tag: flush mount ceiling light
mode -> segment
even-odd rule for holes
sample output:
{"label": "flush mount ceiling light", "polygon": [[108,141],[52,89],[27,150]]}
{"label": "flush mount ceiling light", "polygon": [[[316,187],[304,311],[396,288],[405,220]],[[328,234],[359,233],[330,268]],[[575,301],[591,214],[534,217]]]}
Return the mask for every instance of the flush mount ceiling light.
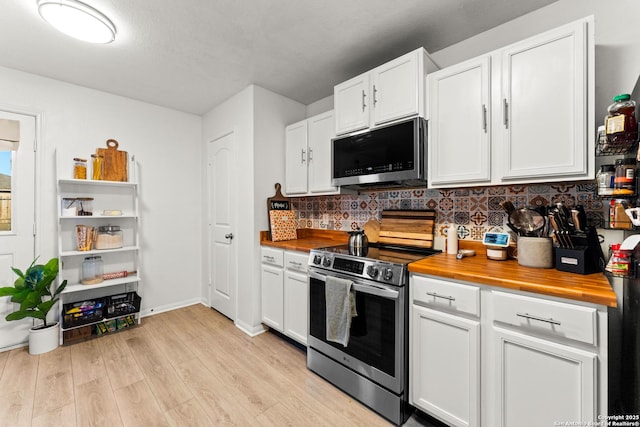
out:
{"label": "flush mount ceiling light", "polygon": [[115,38],[116,30],[114,25],[107,17],[97,10],[87,5],[76,0],[38,0],[38,8],[40,16],[56,29],[70,36],[83,41],[94,43],[111,43]]}

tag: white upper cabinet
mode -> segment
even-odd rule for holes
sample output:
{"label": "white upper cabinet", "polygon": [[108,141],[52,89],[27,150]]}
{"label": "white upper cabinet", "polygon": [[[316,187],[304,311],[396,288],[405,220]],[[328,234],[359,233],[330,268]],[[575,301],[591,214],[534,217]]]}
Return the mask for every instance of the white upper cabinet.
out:
{"label": "white upper cabinet", "polygon": [[490,94],[490,56],[484,56],[430,74],[428,78],[429,85],[428,89],[431,115],[429,122],[429,132],[432,143],[428,145],[430,164],[428,171],[430,184],[435,185],[457,184],[469,182],[489,182],[491,178],[491,152],[490,139],[491,135],[490,120],[491,115]]}
{"label": "white upper cabinet", "polygon": [[285,132],[285,192],[288,194],[303,194],[307,192],[308,172],[308,142],[307,138],[308,130],[308,125],[306,120],[292,124],[286,127]]}
{"label": "white upper cabinet", "polygon": [[309,192],[314,194],[323,193],[334,193],[338,191],[337,187],[332,185],[332,157],[331,140],[335,137],[334,126],[334,117],[333,110],[329,112],[317,115],[308,120],[308,188]]}
{"label": "white upper cabinet", "polygon": [[427,79],[429,107],[429,185],[433,187],[487,185],[557,181],[594,178],[595,171],[594,66],[593,18],[589,17],[429,75]]}
{"label": "white upper cabinet", "polygon": [[587,172],[587,94],[594,89],[587,86],[587,22],[583,21],[566,26],[504,49],[502,53],[503,136],[505,160],[501,178],[507,180],[542,176],[566,178],[572,176],[585,177]]}
{"label": "white upper cabinet", "polygon": [[344,134],[390,122],[399,119],[416,115],[424,117],[425,113],[425,77],[427,73],[437,70],[436,66],[422,47],[386,63],[368,72],[351,79],[334,87],[335,125],[336,134]]}
{"label": "white upper cabinet", "polygon": [[335,194],[339,192],[338,188],[332,185],[331,172],[332,161],[331,156],[331,141],[334,136],[334,116],[333,110],[312,117],[306,120],[289,125],[285,130],[285,185],[284,192],[288,195],[306,195]]}
{"label": "white upper cabinet", "polygon": [[336,134],[345,133],[367,128],[369,127],[369,110],[370,106],[369,85],[369,73],[365,73],[349,80],[334,87],[335,130]]}

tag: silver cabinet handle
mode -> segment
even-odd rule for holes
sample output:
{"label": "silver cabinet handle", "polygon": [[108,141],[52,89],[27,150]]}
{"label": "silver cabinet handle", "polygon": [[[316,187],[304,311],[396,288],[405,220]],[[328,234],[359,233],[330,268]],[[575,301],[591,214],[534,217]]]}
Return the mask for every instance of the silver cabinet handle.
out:
{"label": "silver cabinet handle", "polygon": [[377,89],[375,85],[373,85],[373,104],[375,109],[376,102],[377,104],[377,99],[376,95],[377,93]]}
{"label": "silver cabinet handle", "polygon": [[234,237],[232,233],[228,233],[227,235],[226,233],[224,237],[227,239],[233,239],[233,237]]}
{"label": "silver cabinet handle", "polygon": [[431,297],[445,299],[449,301],[455,301],[455,298],[451,296],[447,296],[438,294],[434,292],[426,292],[426,295],[433,296]]}
{"label": "silver cabinet handle", "polygon": [[542,318],[537,316],[531,315],[527,313],[516,313],[516,316],[521,317],[532,320],[535,320],[560,326],[562,323],[551,318],[545,319],[547,318]]}
{"label": "silver cabinet handle", "polygon": [[485,104],[483,104],[482,107],[482,112],[483,126],[483,130],[486,134],[487,130],[487,109]]}
{"label": "silver cabinet handle", "polygon": [[301,149],[301,163],[305,163],[305,150],[303,149]]}
{"label": "silver cabinet handle", "polygon": [[506,98],[504,98],[503,101],[503,123],[506,129],[507,127],[507,130],[509,126],[508,121],[508,103]]}
{"label": "silver cabinet handle", "polygon": [[365,99],[366,95],[364,90],[362,90],[362,110],[364,113],[366,106]]}
{"label": "silver cabinet handle", "polygon": [[308,160],[311,161],[313,157],[313,152],[312,148],[308,148]]}

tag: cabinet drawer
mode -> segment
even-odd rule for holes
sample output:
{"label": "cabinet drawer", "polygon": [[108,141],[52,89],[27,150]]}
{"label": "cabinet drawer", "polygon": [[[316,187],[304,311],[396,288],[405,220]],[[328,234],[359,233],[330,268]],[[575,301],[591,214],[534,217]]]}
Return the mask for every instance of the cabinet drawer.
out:
{"label": "cabinet drawer", "polygon": [[266,247],[261,247],[261,262],[278,266],[283,267],[283,249],[277,249]]}
{"label": "cabinet drawer", "polygon": [[577,305],[494,291],[492,293],[494,312],[494,321],[516,326],[529,331],[580,341],[597,346],[596,332],[597,334],[597,309]]}
{"label": "cabinet drawer", "polygon": [[480,291],[479,287],[469,285],[465,285],[447,281],[417,276],[412,276],[411,284],[413,295],[413,302],[422,305],[426,305],[435,308],[441,308],[457,312],[461,312],[476,316],[480,316]]}
{"label": "cabinet drawer", "polygon": [[309,255],[301,252],[294,252],[284,251],[284,267],[290,270],[301,271],[299,272],[306,273],[307,271],[307,267]]}

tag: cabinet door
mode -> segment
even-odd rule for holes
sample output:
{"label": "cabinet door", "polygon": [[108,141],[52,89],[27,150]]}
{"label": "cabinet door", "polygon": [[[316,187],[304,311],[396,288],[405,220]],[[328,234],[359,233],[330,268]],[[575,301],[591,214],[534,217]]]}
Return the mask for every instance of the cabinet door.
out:
{"label": "cabinet door", "polygon": [[427,75],[430,110],[429,125],[429,165],[428,169],[430,185],[435,186],[449,184],[489,182],[491,178],[490,115],[490,57],[486,56],[465,62]]}
{"label": "cabinet door", "polygon": [[410,352],[410,400],[413,405],[452,426],[479,426],[480,348],[480,326],[479,322],[418,306],[414,304],[412,308]]}
{"label": "cabinet door", "polygon": [[307,174],[308,168],[307,137],[308,128],[306,120],[287,126],[285,130],[285,188],[284,190],[286,194],[303,194],[307,192]]}
{"label": "cabinet door", "polygon": [[373,106],[373,124],[376,125],[397,119],[414,115],[419,113],[420,86],[419,79],[425,77],[419,74],[419,51],[416,50],[380,66],[372,70],[372,83],[371,94]]}
{"label": "cabinet door", "polygon": [[546,33],[510,47],[502,51],[502,137],[504,145],[503,179],[537,177],[558,177],[587,176],[587,151],[589,146],[587,127],[587,75],[587,23],[582,21]]}
{"label": "cabinet door", "polygon": [[369,87],[370,81],[369,74],[365,73],[340,84],[334,87],[335,127],[336,134],[342,134],[369,127],[369,111],[371,100],[369,96]]}
{"label": "cabinet door", "polygon": [[497,413],[495,425],[504,427],[515,426],[530,427],[550,426],[563,421],[570,421],[586,425],[596,422],[596,371],[597,355],[579,349],[494,327],[494,335],[497,360]]}
{"label": "cabinet door", "polygon": [[309,169],[308,173],[309,181],[309,192],[314,193],[336,191],[338,188],[331,184],[332,176],[331,140],[335,135],[335,127],[333,110],[313,117],[308,120],[308,147]]}
{"label": "cabinet door", "polygon": [[264,265],[262,265],[261,277],[262,295],[262,321],[269,326],[281,332],[284,332],[283,293],[283,269]]}
{"label": "cabinet door", "polygon": [[284,322],[285,328],[284,333],[288,336],[305,345],[307,344],[308,320],[307,321],[308,305],[308,291],[307,276],[304,274],[286,270],[284,282],[284,305],[285,303]]}

